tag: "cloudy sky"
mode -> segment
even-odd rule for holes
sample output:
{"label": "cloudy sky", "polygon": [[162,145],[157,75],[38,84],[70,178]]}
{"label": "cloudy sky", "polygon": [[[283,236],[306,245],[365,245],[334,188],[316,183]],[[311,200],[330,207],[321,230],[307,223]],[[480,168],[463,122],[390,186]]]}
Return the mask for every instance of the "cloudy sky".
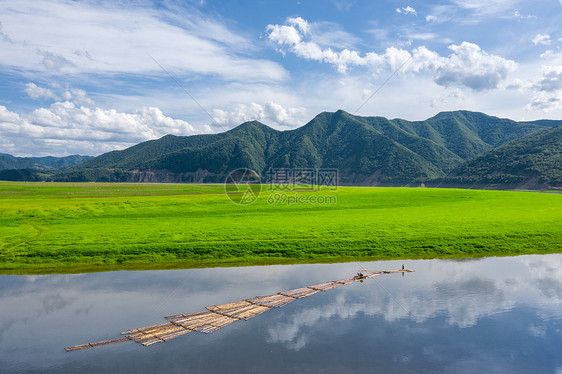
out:
{"label": "cloudy sky", "polygon": [[0,0],[0,152],[23,156],[84,154],[95,155],[168,134],[186,135],[224,131],[248,120],[258,120],[282,131],[303,125],[320,112],[341,109],[360,115],[423,120],[445,110],[468,109],[517,120],[562,119],[562,0],[519,1],[515,0],[372,1],[350,0],[272,0],[130,1]]}

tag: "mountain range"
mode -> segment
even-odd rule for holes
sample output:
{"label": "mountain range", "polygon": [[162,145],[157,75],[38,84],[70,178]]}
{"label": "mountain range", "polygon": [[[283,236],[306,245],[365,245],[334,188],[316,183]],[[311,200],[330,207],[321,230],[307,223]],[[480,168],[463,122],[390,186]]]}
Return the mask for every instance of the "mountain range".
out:
{"label": "mountain range", "polygon": [[16,157],[8,154],[0,153],[0,170],[11,169],[23,169],[46,170],[57,168],[61,168],[74,165],[92,158],[92,156],[86,156],[74,155],[63,157],[55,157],[51,156],[41,157]]}
{"label": "mountain range", "polygon": [[[141,143],[124,150],[109,152],[73,165],[52,171],[43,179],[61,181],[195,182],[223,182],[228,172],[238,168],[250,168],[264,177],[270,168],[323,168],[338,169],[340,185],[413,185],[422,183],[438,185],[472,185],[495,184],[515,187],[527,184],[533,189],[562,185],[560,160],[562,149],[562,121],[543,120],[528,122],[518,122],[469,111],[442,112],[424,121],[410,121],[377,117],[360,117],[340,110],[336,112],[322,112],[302,127],[292,130],[278,131],[256,121],[246,122],[231,130],[222,133],[188,136],[167,135],[162,138]],[[5,178],[0,171],[0,179]]]}

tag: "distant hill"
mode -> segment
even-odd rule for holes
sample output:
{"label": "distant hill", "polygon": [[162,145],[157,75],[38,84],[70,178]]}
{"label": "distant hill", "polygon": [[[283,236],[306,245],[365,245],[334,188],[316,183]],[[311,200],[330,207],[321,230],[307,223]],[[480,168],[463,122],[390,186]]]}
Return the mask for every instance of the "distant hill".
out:
{"label": "distant hill", "polygon": [[355,116],[340,110],[334,113],[325,112],[318,115],[307,124],[294,130],[277,131],[257,121],[247,122],[225,133],[182,137],[169,135],[160,139],[144,142],[124,150],[109,152],[55,174],[54,180],[151,181],[221,182],[228,171],[242,167],[253,169],[264,176],[269,168],[336,168],[340,171],[340,183],[369,185],[415,183],[445,176],[462,163],[502,144],[530,133],[562,123],[558,121],[517,122],[468,111],[443,112],[425,121],[390,120],[382,117],[365,117]]}
{"label": "distant hill", "polygon": [[44,157],[17,157],[7,154],[0,153],[0,170],[13,169],[23,169],[46,170],[55,168],[59,168],[71,166],[92,158],[92,156],[86,156],[74,155],[63,157],[54,157],[50,156]]}
{"label": "distant hill", "polygon": [[501,146],[471,160],[454,169],[447,177],[442,179],[442,183],[447,183],[467,185],[492,185],[497,184],[529,189],[562,187],[562,126],[552,128],[530,134]]}
{"label": "distant hill", "polygon": [[75,165],[54,171],[48,179],[60,181],[121,181],[144,182],[223,182],[228,172],[241,167],[253,169],[264,177],[270,168],[333,168],[339,170],[340,184],[369,185],[395,185],[414,184],[444,178],[463,163],[506,143],[532,133],[562,125],[562,121],[517,122],[468,111],[444,112],[424,121],[410,121],[377,117],[360,117],[341,110],[334,112],[322,112],[304,126],[289,131],[277,131],[257,121],[247,122],[225,133],[188,136],[167,135],[160,139],[144,142],[121,151],[109,152]]}

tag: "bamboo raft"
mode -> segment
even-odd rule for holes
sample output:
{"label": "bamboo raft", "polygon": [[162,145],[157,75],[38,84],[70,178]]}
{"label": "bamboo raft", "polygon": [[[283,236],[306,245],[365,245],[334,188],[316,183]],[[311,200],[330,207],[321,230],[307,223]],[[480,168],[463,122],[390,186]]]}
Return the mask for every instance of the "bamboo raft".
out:
{"label": "bamboo raft", "polygon": [[364,274],[360,273],[353,277],[344,279],[281,292],[271,295],[249,298],[242,301],[210,306],[206,307],[206,311],[164,317],[169,321],[166,323],[124,331],[121,338],[80,345],[64,348],[68,352],[131,340],[146,346],[166,341],[184,334],[195,331],[207,334],[218,330],[238,320],[247,320],[257,316],[269,310],[282,307],[296,300],[308,297],[317,293],[373,277],[385,274],[413,272],[413,270],[404,269],[389,271],[370,271]]}

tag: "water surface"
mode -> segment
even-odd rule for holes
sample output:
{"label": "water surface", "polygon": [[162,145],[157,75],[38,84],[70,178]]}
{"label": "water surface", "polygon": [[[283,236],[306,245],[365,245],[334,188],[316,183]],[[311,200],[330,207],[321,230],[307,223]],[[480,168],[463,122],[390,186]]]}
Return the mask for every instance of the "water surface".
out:
{"label": "water surface", "polygon": [[353,276],[359,267],[358,263],[98,273],[90,274],[28,276],[0,275],[0,371],[4,373],[43,372],[86,373],[92,372],[171,373],[264,373],[370,373],[374,372],[397,373],[562,373],[562,254],[458,261],[442,260],[393,261],[361,263],[366,269],[399,269],[404,264],[416,273],[386,275],[323,292],[267,312],[250,320],[236,322],[211,334],[191,333],[147,347],[127,342],[67,353],[63,347],[120,337],[120,331],[167,322],[163,316],[202,311],[204,307]]}

